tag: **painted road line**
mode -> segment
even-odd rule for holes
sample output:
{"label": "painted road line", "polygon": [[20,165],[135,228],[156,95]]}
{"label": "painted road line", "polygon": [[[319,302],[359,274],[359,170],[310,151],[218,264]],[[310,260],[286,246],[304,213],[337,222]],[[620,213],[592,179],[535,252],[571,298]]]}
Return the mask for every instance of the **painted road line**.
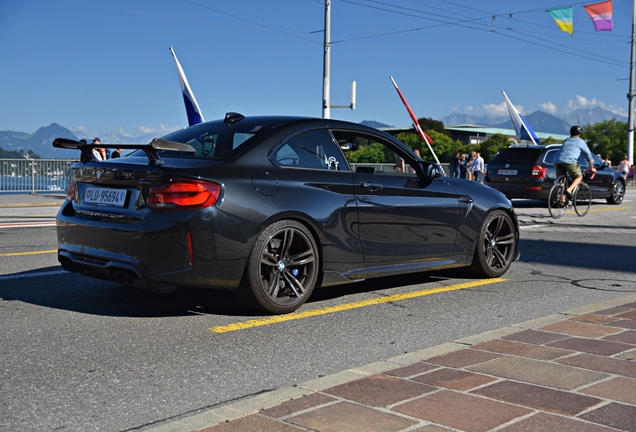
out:
{"label": "painted road line", "polygon": [[[630,210],[632,209],[631,205],[626,207],[615,207],[609,208],[611,207],[601,208],[596,208],[598,209],[590,208],[589,213],[603,212],[610,211],[619,211]],[[570,209],[572,210],[567,210],[564,214],[568,215],[571,214],[575,214],[575,209]]]}
{"label": "painted road line", "polygon": [[34,255],[39,254],[56,253],[57,249],[53,250],[47,250],[33,251],[25,252],[5,253],[0,253],[0,257],[8,257],[19,256]]}
{"label": "painted road line", "polygon": [[479,286],[492,284],[506,281],[508,279],[494,278],[453,285],[444,287],[382,297],[323,308],[269,317],[261,319],[251,320],[225,325],[212,327],[209,330],[214,333],[223,333],[263,326],[289,321],[333,313],[364,307],[409,299],[420,297],[428,295],[471,288]]}

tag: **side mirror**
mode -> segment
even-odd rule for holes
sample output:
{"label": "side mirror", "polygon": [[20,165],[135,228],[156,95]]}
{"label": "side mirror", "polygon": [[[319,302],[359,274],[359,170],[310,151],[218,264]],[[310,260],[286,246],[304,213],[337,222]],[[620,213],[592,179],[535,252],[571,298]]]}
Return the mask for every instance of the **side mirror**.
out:
{"label": "side mirror", "polygon": [[354,141],[341,141],[343,142],[339,142],[340,148],[344,151],[356,151],[360,148],[359,147],[358,143]]}
{"label": "side mirror", "polygon": [[419,163],[422,172],[423,178],[435,178],[444,176],[444,171],[438,164],[426,161],[420,161]]}

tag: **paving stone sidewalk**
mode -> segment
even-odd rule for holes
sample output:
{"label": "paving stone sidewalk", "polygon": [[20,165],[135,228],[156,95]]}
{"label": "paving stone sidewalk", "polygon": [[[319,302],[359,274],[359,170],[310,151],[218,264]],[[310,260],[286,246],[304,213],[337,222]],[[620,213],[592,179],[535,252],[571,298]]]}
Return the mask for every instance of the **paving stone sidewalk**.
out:
{"label": "paving stone sidewalk", "polygon": [[307,382],[295,387],[281,389],[154,427],[153,431],[249,432],[308,431],[416,431],[420,432],[463,431],[477,432],[484,431],[636,431],[636,295],[589,306],[489,332]]}

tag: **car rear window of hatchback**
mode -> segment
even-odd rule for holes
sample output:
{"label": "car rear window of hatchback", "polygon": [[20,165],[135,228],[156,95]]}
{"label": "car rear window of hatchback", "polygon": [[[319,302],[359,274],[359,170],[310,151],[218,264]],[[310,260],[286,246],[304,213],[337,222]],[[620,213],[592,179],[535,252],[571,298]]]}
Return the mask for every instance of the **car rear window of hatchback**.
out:
{"label": "car rear window of hatchback", "polygon": [[489,164],[498,163],[525,163],[534,164],[536,161],[541,151],[540,149],[521,148],[515,149],[511,149],[509,148],[500,150],[498,154],[489,162]]}

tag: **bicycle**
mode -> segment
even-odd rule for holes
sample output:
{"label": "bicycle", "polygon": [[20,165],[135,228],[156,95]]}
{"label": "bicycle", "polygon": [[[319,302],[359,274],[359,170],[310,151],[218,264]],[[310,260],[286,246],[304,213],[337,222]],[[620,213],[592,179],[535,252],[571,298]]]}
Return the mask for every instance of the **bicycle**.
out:
{"label": "bicycle", "polygon": [[[558,219],[563,216],[567,208],[571,205],[579,217],[583,217],[588,213],[591,206],[592,195],[589,187],[585,181],[581,181],[572,194],[572,200],[563,202],[563,198],[567,189],[570,184],[570,178],[566,175],[562,175],[557,178],[549,193],[548,206],[550,214],[553,218]],[[594,177],[593,173],[590,179]]]}

